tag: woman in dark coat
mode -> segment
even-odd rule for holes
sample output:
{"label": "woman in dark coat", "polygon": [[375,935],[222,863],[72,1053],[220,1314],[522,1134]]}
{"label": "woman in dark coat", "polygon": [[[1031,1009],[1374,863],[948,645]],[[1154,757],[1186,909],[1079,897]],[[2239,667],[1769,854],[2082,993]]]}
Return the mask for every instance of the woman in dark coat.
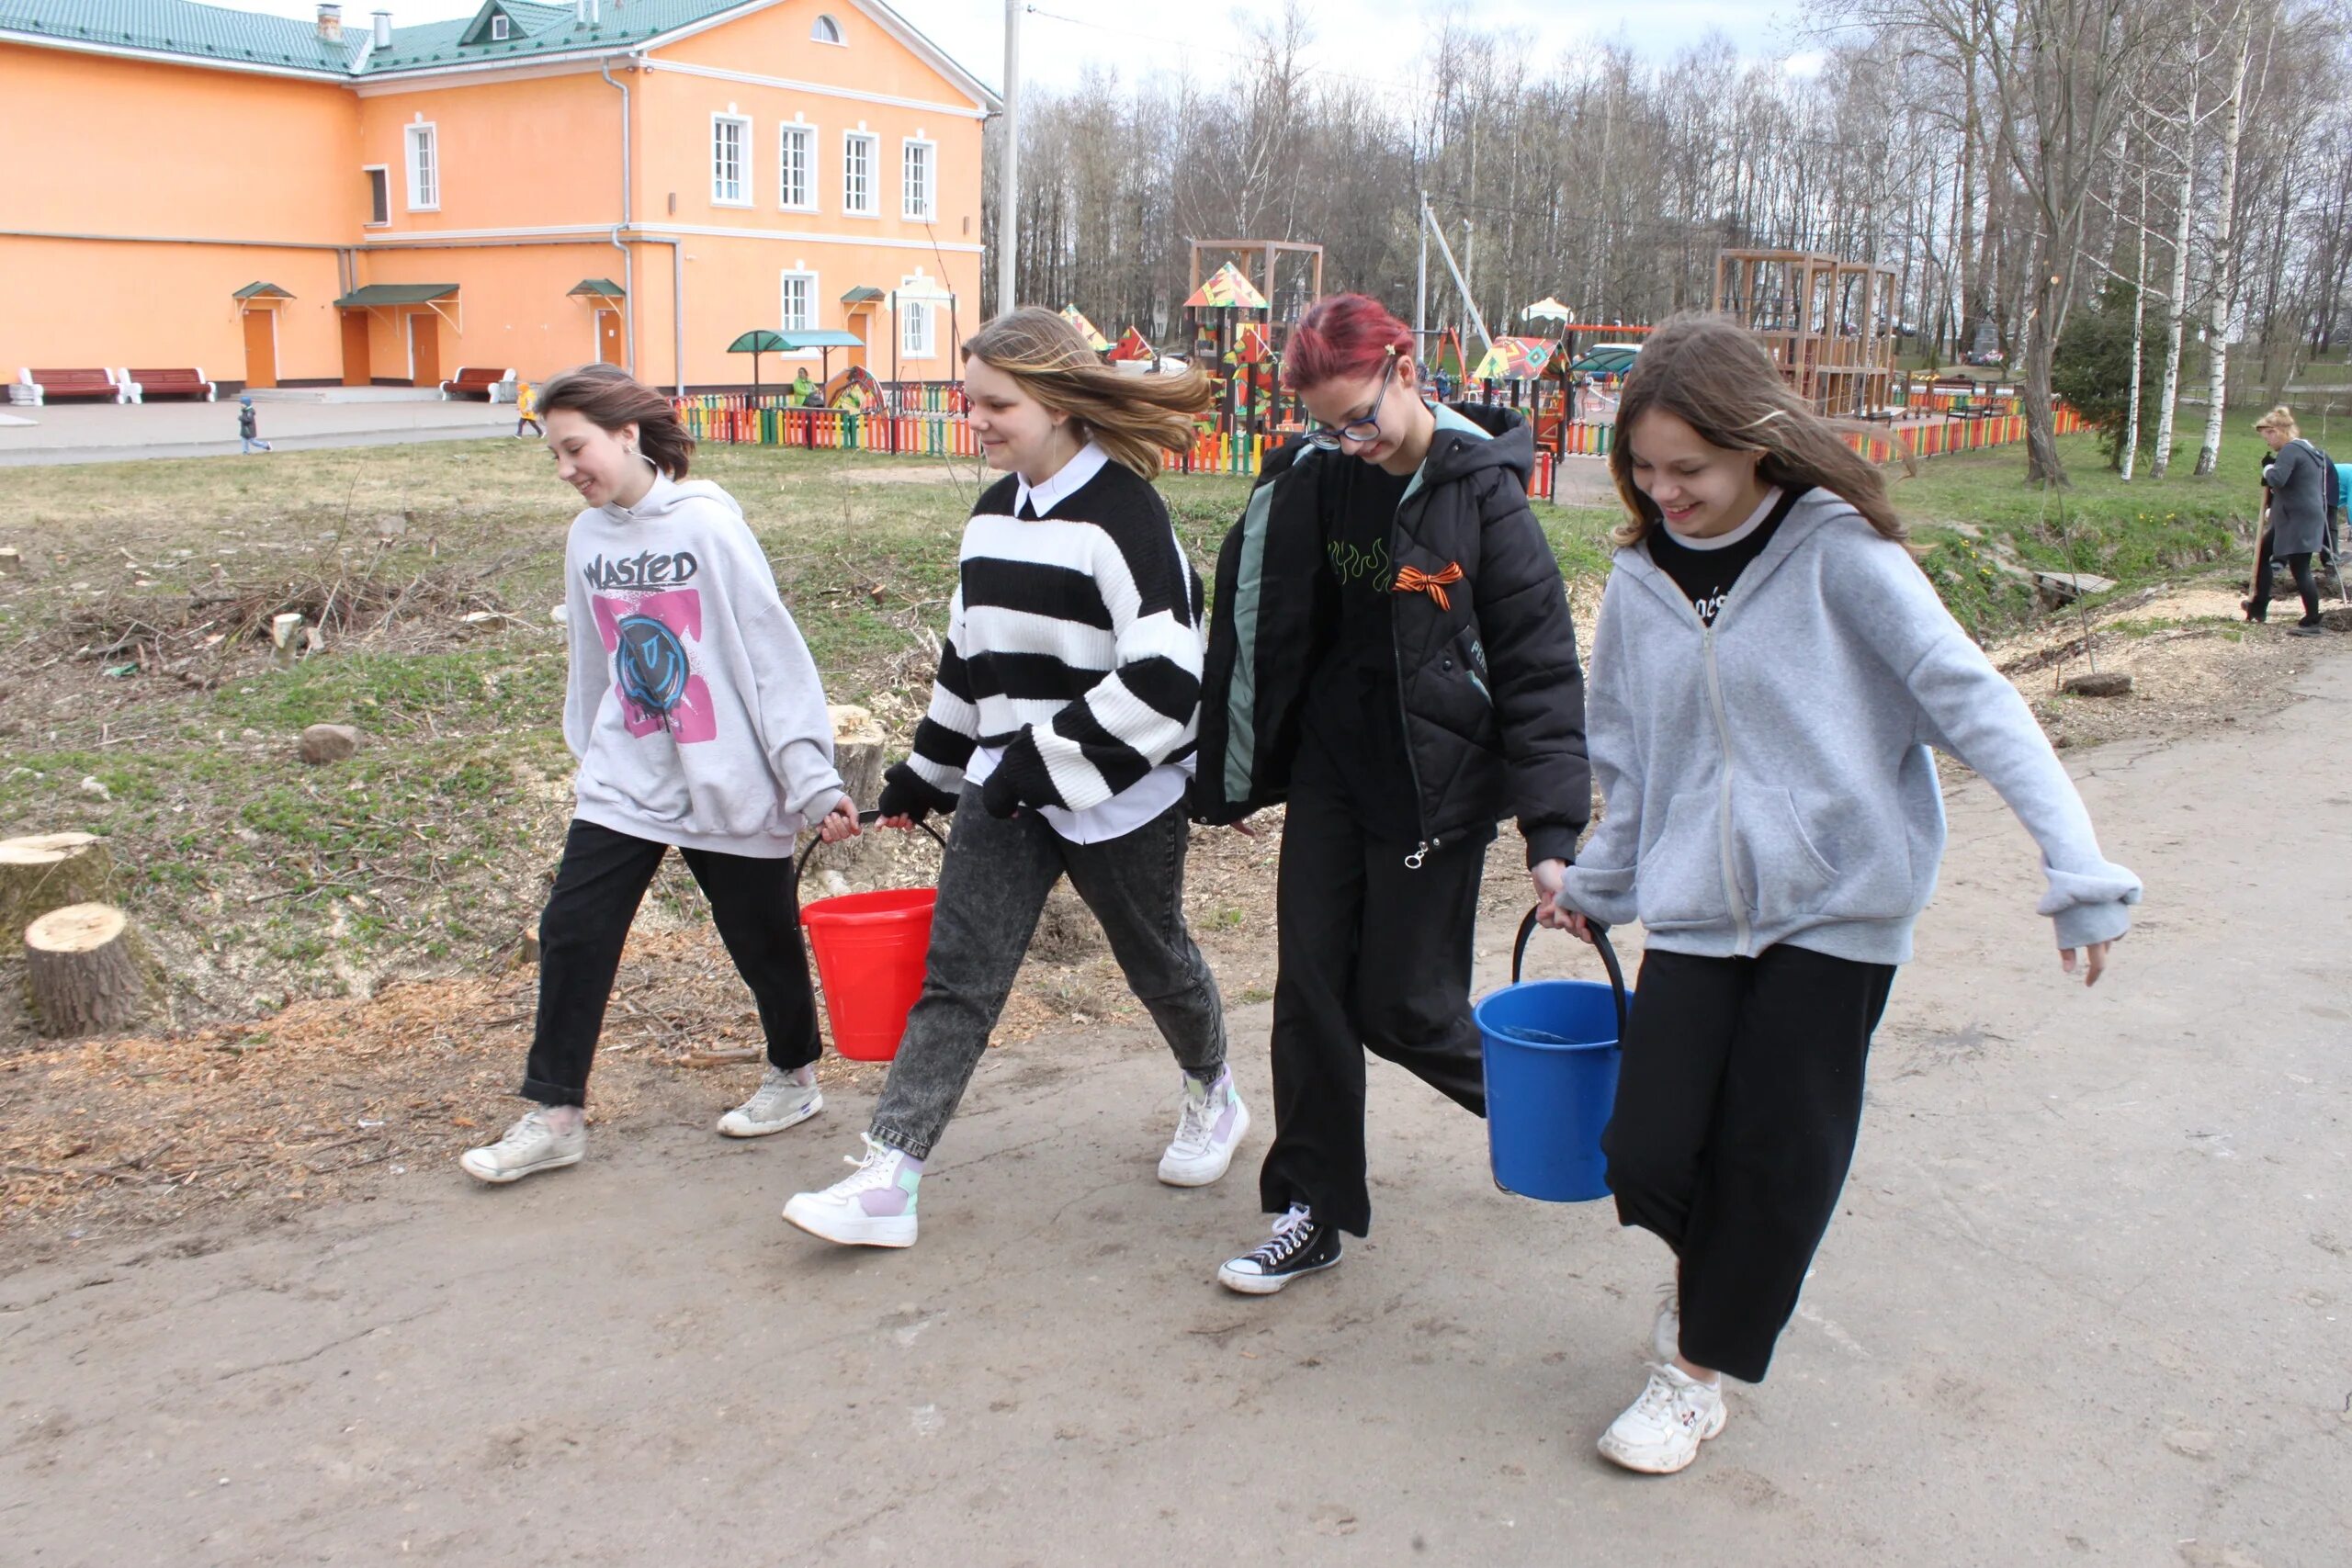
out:
{"label": "woman in dark coat", "polygon": [[1365,1047],[1403,1066],[1475,1114],[1485,1112],[1480,1039],[1469,1011],[1472,942],[1484,857],[1501,815],[1518,817],[1537,895],[1556,893],[1590,807],[1580,670],[1560,571],[1526,498],[1533,446],[1526,422],[1510,410],[1430,406],[1408,327],[1368,297],[1341,294],[1311,307],[1286,344],[1284,377],[1316,423],[1306,441],[1268,457],[1243,519],[1221,550],[1204,689],[1194,817],[1234,823],[1263,806],[1287,800],[1278,884],[1278,963],[1271,1043],[1277,1131],[1261,1174],[1261,1204],[1275,1218],[1272,1238],[1218,1269],[1228,1289],[1261,1295],[1340,1260],[1340,1231],[1364,1235],[1370,1224],[1364,1135]]}
{"label": "woman in dark coat", "polygon": [[2297,423],[2289,409],[2278,405],[2256,423],[2273,456],[2266,460],[2267,519],[2259,538],[2252,596],[2241,603],[2248,621],[2265,622],[2271,595],[2271,570],[2274,559],[2285,563],[2292,574],[2305,612],[2291,630],[2294,635],[2315,636],[2321,632],[2317,586],[2312,562],[2325,542],[2327,525],[2324,460],[2311,444],[2301,439]]}

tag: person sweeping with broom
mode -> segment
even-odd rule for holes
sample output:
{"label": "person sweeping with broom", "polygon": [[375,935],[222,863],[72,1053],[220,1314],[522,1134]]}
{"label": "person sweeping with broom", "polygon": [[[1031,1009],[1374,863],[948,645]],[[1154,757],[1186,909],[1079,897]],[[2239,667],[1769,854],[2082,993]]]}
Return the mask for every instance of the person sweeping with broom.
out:
{"label": "person sweeping with broom", "polygon": [[1190,837],[1183,795],[1193,769],[1203,656],[1203,591],[1153,485],[1163,449],[1187,446],[1214,391],[1197,369],[1131,378],[1099,361],[1074,326],[1049,310],[1023,307],[990,321],[965,345],[969,426],[1002,479],[982,493],[967,525],[930,706],[908,760],[889,770],[877,807],[882,825],[907,828],[933,813],[953,813],[922,983],[853,1174],[830,1189],[793,1195],[783,1218],[835,1244],[900,1247],[915,1243],[920,1179],[986,1048],[1052,887],[1065,875],[1099,920],[1129,985],[1153,1017],[1182,1070],[1176,1132],[1157,1167],[1161,1182],[1195,1188],[1221,1179],[1250,1122],[1227,1067],[1222,998],[1182,916],[1182,872]]}

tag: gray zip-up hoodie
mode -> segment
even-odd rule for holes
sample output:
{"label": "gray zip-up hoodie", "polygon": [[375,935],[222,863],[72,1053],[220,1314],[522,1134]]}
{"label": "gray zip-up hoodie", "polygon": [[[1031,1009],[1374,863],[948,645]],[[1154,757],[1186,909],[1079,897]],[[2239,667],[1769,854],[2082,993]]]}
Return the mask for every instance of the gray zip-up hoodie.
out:
{"label": "gray zip-up hoodie", "polygon": [[580,764],[575,784],[580,818],[653,841],[758,858],[787,858],[801,828],[831,808],[842,789],[832,758],[831,728],[817,669],[777,591],[769,564],[733,499],[714,483],[662,477],[635,508],[598,507],[581,512],[571,528],[566,557],[570,673],[563,734]]}
{"label": "gray zip-up hoodie", "polygon": [[1930,746],[1949,752],[1988,779],[2041,848],[2049,889],[2039,904],[2065,949],[2122,937],[2142,886],[2131,872],[2104,859],[2081,799],[2024,702],[1953,619],[1913,559],[1833,493],[1816,490],[1800,498],[1763,553],[1740,575],[1712,628],[1642,547],[1619,551],[1598,622],[1587,704],[1589,751],[1606,817],[1566,874],[1564,902],[1609,924],[1640,919],[1657,948],[1703,956],[1751,956],[1779,942],[1865,963],[1906,963],[1916,919],[1932,895],[1945,841],[1945,818]]}

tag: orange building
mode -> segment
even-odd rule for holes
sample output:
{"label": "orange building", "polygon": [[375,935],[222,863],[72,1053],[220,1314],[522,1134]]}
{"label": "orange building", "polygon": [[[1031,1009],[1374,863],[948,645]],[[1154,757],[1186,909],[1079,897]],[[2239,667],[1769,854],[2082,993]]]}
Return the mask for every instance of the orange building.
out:
{"label": "orange building", "polygon": [[465,367],[510,368],[531,379],[597,357],[679,389],[748,383],[748,364],[726,346],[747,329],[845,330],[861,340],[846,356],[884,377],[947,378],[954,333],[978,324],[982,121],[999,107],[993,94],[877,0],[486,0],[471,19],[395,28],[387,11],[348,30],[332,4],[311,24],[175,0],[0,0],[0,88],[17,146],[0,171],[0,380],[26,367],[197,366],[224,385],[434,385]]}

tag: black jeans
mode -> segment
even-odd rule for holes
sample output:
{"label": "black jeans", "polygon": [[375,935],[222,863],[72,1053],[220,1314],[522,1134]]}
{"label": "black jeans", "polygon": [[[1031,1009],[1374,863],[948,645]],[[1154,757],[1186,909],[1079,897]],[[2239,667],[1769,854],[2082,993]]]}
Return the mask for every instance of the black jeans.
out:
{"label": "black jeans", "polygon": [[[2303,625],[2316,625],[2319,619],[2319,597],[2311,552],[2294,552],[2279,557],[2292,575],[2304,608]],[[2273,533],[2266,529],[2259,537],[2254,592],[2249,604],[2252,619],[2264,620],[2272,594]]]}
{"label": "black jeans", "polygon": [[1150,1013],[1180,1066],[1193,1075],[1212,1079],[1227,1060],[1227,1039],[1221,998],[1213,976],[1183,922],[1182,886],[1191,831],[1181,803],[1120,838],[1090,844],[1067,841],[1037,813],[1025,810],[1008,819],[989,817],[975,786],[962,791],[944,857],[923,981],[872,1121],[872,1137],[920,1159],[928,1158],[981,1059],[1052,888],[1064,874],[1098,919],[1132,991]]}
{"label": "black jeans", "polygon": [[[548,1106],[581,1105],[621,953],[635,914],[669,847],[575,818],[571,825],[554,888],[540,921],[540,983],[535,1037],[520,1094]],[[788,1071],[816,1061],[821,1053],[815,1002],[800,931],[792,862],[687,849],[679,851],[708,899],[719,936],[758,1004],[771,1063]]]}
{"label": "black jeans", "polygon": [[1278,876],[1278,973],[1272,1009],[1272,1054],[1276,1133],[1261,1171],[1261,1201],[1268,1213],[1305,1202],[1319,1219],[1363,1236],[1371,1224],[1364,1122],[1366,1094],[1365,1047],[1408,1070],[1475,1114],[1485,1114],[1482,1050],[1469,1002],[1474,932],[1487,835],[1432,850],[1417,870],[1403,863],[1410,847],[1371,839],[1340,800],[1312,795],[1292,798],[1286,816]]}
{"label": "black jeans", "polygon": [[1761,1381],[1836,1204],[1852,1156],[1861,1111],[1867,1047],[1889,997],[1894,966],[1855,963],[1781,944],[1752,959],[1708,959],[1654,949],[1645,953],[1627,1028],[1613,1117],[1603,1137],[1608,1176],[1623,1224],[1649,1229],[1670,1245],[1679,1260],[1680,1351],[1689,1361],[1749,1382]]}

